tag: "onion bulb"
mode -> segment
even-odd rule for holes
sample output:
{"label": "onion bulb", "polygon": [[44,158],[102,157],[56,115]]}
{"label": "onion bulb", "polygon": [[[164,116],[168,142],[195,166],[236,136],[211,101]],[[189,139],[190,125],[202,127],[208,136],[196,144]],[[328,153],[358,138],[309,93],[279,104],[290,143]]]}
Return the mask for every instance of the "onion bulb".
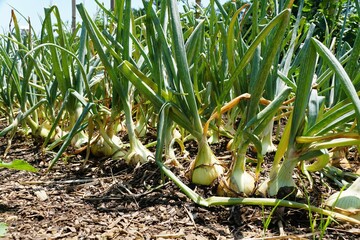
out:
{"label": "onion bulb", "polygon": [[352,184],[349,188],[341,192],[337,192],[332,195],[326,200],[325,204],[330,207],[333,207],[335,211],[336,211],[354,218],[358,220],[360,220],[360,177],[358,177]]}
{"label": "onion bulb", "polygon": [[224,173],[224,168],[219,162],[216,157],[213,153],[207,141],[206,136],[203,136],[199,144],[198,149],[198,153],[195,160],[191,163],[190,168],[190,172],[189,170],[191,180],[194,184],[205,185],[211,185],[213,182],[215,180]]}

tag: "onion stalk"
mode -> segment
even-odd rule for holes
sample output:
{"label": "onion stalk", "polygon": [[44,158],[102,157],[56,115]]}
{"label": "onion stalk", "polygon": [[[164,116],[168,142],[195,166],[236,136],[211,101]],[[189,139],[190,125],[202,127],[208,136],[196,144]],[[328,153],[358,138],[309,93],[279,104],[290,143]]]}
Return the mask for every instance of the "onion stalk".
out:
{"label": "onion stalk", "polygon": [[181,153],[184,154],[185,152],[185,147],[183,141],[180,139],[182,138],[181,134],[173,122],[169,120],[169,125],[166,132],[164,141],[165,147],[165,158],[167,163],[170,163],[175,165],[179,167],[181,167],[181,165],[177,160],[174,147],[176,141],[179,145],[181,149]]}
{"label": "onion stalk", "polygon": [[272,129],[273,131],[274,122],[273,120],[269,122],[269,123],[265,128],[262,134],[261,140],[262,146],[262,150],[261,154],[264,155],[267,153],[274,152],[275,152],[277,148],[276,147],[273,142],[272,138],[273,134]]}
{"label": "onion stalk", "polygon": [[270,196],[277,196],[281,190],[282,189],[287,187],[290,188],[295,189],[296,187],[295,180],[294,182],[293,176],[293,172],[299,161],[295,156],[293,159],[286,158],[283,163],[279,166],[277,172],[276,169],[273,165],[272,174],[274,174],[270,176],[270,181],[266,184],[268,184],[267,193]]}
{"label": "onion stalk", "polygon": [[129,139],[130,148],[128,153],[126,154],[124,158],[127,163],[135,165],[139,163],[144,163],[148,161],[149,157],[153,157],[153,153],[150,152],[142,143],[138,138],[135,132],[135,127],[134,123],[132,119],[131,109],[131,105],[130,100],[131,100],[131,96],[129,96],[122,100],[126,100],[122,103],[126,104],[123,107],[125,115],[125,122]]}
{"label": "onion stalk", "polygon": [[255,184],[255,180],[253,176],[246,171],[246,148],[242,148],[235,152],[235,157],[233,157],[233,162],[234,166],[232,166],[230,172],[223,178],[222,178],[218,187],[218,194],[228,196],[237,196],[241,194],[250,195],[254,190]]}

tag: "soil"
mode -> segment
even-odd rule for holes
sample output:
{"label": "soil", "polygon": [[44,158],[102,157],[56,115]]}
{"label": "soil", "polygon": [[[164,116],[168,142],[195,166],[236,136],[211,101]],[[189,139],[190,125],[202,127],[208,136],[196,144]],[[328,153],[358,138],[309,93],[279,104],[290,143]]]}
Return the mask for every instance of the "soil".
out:
{"label": "soil", "polygon": [[[313,215],[317,220],[313,230],[311,230],[308,212],[303,210],[279,208],[273,212],[273,218],[268,217],[274,208],[257,206],[201,207],[189,200],[173,182],[164,180],[155,162],[151,161],[139,166],[129,166],[120,160],[92,158],[84,163],[84,155],[66,155],[50,172],[46,172],[48,163],[54,156],[52,152],[42,153],[39,141],[19,135],[13,140],[9,153],[2,160],[24,159],[40,170],[38,173],[33,173],[3,169],[0,170],[0,222],[4,222],[9,226],[5,239],[188,239],[306,239],[320,239],[321,226],[324,222],[321,216]],[[332,222],[323,234],[323,239],[360,239],[359,226],[353,226],[349,224]],[[322,184],[315,184],[311,199],[312,204],[319,204],[322,198],[331,193],[326,189],[322,189]],[[190,155],[182,161],[184,169],[172,167],[174,171],[181,176],[184,174],[186,167],[196,151],[196,146],[190,142],[186,146]],[[205,196],[213,195],[212,187],[197,187],[189,184],[189,186]],[[229,154],[225,149],[226,141],[212,146],[217,154],[224,155]],[[0,138],[0,153],[2,157],[7,144],[6,138]],[[268,172],[271,163],[264,162],[264,172]],[[271,219],[266,230],[265,228],[267,219]],[[314,176],[315,181],[320,181],[318,177]]]}

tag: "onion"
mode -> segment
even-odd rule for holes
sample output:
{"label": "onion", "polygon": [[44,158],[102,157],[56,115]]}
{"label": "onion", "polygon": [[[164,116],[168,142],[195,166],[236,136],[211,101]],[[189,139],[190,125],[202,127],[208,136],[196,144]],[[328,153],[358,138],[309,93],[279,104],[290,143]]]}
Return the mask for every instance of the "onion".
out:
{"label": "onion", "polygon": [[360,221],[360,177],[358,177],[352,184],[349,188],[343,191],[337,192],[331,195],[325,202],[326,205],[334,208],[334,210],[341,213],[356,219]]}
{"label": "onion", "polygon": [[196,184],[203,185],[211,185],[218,177],[224,173],[224,169],[222,165],[221,165],[212,151],[209,145],[205,136],[204,135],[199,143],[198,149],[198,153],[196,159],[192,163],[190,167],[190,177],[192,182]]}

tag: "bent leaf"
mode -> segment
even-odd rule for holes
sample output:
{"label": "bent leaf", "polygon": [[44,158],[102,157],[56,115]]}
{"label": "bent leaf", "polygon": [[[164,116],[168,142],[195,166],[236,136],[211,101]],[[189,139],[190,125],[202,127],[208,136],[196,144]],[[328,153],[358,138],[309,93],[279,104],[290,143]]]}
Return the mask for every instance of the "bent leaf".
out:
{"label": "bent leaf", "polygon": [[[356,89],[355,88],[350,78],[341,64],[338,60],[324,44],[314,38],[312,38],[312,43],[315,48],[316,48],[317,52],[337,75],[338,76],[344,91],[346,94],[351,100],[354,105],[357,120],[358,120],[359,123],[360,117],[360,101],[357,95]],[[360,125],[358,123],[357,127],[359,131],[360,129]]]}
{"label": "bent leaf", "polygon": [[[8,163],[0,161],[0,168],[5,168],[9,169],[20,170],[32,172],[38,172],[38,169],[35,168],[25,161],[23,160],[17,159],[10,162]],[[0,228],[0,233],[1,233],[1,229]],[[1,234],[0,235],[1,237]]]}

